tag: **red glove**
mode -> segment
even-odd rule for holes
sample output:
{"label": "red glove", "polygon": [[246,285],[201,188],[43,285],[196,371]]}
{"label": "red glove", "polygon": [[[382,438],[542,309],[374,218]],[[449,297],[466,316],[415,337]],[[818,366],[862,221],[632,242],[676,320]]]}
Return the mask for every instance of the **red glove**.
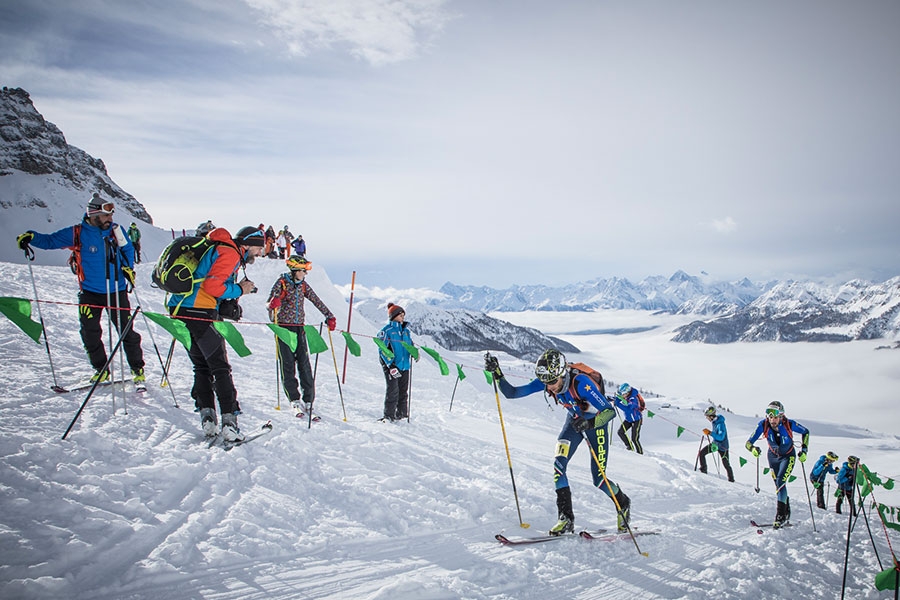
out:
{"label": "red glove", "polygon": [[272,309],[276,309],[280,306],[281,302],[281,297],[279,296],[275,296],[271,301],[268,306],[268,308]]}
{"label": "red glove", "polygon": [[327,319],[326,323],[329,331],[334,331],[336,328],[336,318],[332,316]]}

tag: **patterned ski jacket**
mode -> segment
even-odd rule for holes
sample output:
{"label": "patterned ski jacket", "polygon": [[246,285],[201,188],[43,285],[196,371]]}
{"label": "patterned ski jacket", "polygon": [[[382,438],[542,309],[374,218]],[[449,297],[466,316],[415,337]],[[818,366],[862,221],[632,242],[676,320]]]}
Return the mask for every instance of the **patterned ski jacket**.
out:
{"label": "patterned ski jacket", "polygon": [[408,371],[411,365],[411,357],[409,353],[400,342],[404,342],[412,346],[411,336],[407,322],[398,323],[397,321],[391,321],[381,329],[377,337],[388,346],[394,355],[393,359],[389,358],[380,350],[379,355],[382,364],[387,367],[393,366],[402,371]]}
{"label": "patterned ski jacket", "polygon": [[241,256],[240,251],[227,230],[223,228],[216,228],[207,235],[208,238],[219,243],[207,252],[200,261],[194,273],[195,283],[190,294],[170,294],[167,304],[173,314],[177,314],[177,308],[192,308],[210,310],[218,310],[219,300],[240,298],[243,291],[235,278],[246,256]]}
{"label": "patterned ski jacket", "polygon": [[748,441],[752,445],[759,437],[765,434],[769,448],[769,452],[778,457],[782,457],[795,454],[793,434],[798,433],[802,435],[802,447],[808,447],[809,435],[809,430],[795,421],[783,417],[776,428],[769,426],[767,418],[760,421],[754,433]]}
{"label": "patterned ski jacket", "polygon": [[[109,280],[111,291],[127,290],[128,283],[121,271],[122,266],[134,268],[134,248],[124,228],[114,222],[108,230],[103,230],[90,224],[86,213],[80,225],[67,227],[50,234],[35,233],[30,245],[42,249],[76,249],[75,230],[79,228],[78,241],[76,254],[78,266],[82,274],[79,278],[80,287],[85,291],[102,294],[107,294],[107,280]],[[115,257],[118,258],[119,264],[114,261],[107,262],[107,239],[112,248],[115,248]],[[117,228],[121,235],[114,234]]]}
{"label": "patterned ski jacket", "polygon": [[[589,376],[580,373],[554,398],[564,406],[572,417],[589,418],[593,417],[600,411],[613,409],[612,405]],[[514,386],[507,382],[505,378],[500,378],[498,382],[499,388],[506,398],[517,398],[543,391],[547,391],[547,386],[537,378],[522,386]]]}
{"label": "patterned ski jacket", "polygon": [[297,283],[290,273],[285,273],[277,279],[270,292],[267,306],[272,310],[273,321],[281,325],[305,325],[304,299],[308,299],[327,319],[335,317],[304,279]]}

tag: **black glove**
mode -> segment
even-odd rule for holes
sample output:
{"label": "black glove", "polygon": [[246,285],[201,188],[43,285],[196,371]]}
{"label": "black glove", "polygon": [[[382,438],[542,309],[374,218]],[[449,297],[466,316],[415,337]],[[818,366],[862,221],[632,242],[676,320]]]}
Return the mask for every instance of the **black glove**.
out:
{"label": "black glove", "polygon": [[231,320],[236,322],[240,320],[242,316],[242,308],[236,299],[228,299],[220,302],[218,311],[221,318]]}
{"label": "black glove", "polygon": [[594,429],[605,426],[615,415],[615,411],[612,409],[604,409],[592,417],[584,418],[584,417],[573,420],[573,427],[579,434],[590,429]]}
{"label": "black glove", "polygon": [[486,353],[485,356],[484,366],[484,370],[490,372],[495,381],[496,380],[502,379],[504,376],[500,368],[498,359],[490,354],[491,353]]}
{"label": "black glove", "polygon": [[18,235],[16,239],[18,248],[24,251],[27,249],[34,236],[34,231],[28,231],[19,235]]}

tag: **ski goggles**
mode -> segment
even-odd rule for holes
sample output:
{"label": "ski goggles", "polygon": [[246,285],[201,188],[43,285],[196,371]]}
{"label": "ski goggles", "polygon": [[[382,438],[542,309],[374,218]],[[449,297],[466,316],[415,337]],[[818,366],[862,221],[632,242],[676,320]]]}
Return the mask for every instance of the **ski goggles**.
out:
{"label": "ski goggles", "polygon": [[780,410],[773,408],[768,408],[770,409],[766,409],[766,416],[770,418],[775,417],[779,417],[783,414]]}
{"label": "ski goggles", "polygon": [[89,204],[87,212],[88,215],[99,214],[105,214],[109,215],[114,213],[115,207],[113,202],[107,202],[100,204]]}

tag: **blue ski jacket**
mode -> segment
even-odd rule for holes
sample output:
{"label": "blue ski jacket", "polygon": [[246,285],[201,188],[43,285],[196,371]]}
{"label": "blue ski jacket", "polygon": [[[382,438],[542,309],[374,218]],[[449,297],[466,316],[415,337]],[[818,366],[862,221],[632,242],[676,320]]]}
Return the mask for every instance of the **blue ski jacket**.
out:
{"label": "blue ski jacket", "polygon": [[777,427],[770,427],[768,420],[764,418],[759,423],[755,431],[748,441],[752,445],[759,437],[765,434],[770,453],[779,457],[789,456],[795,453],[793,438],[793,433],[800,433],[802,437],[802,446],[808,448],[809,430],[800,424],[793,420],[782,418]]}
{"label": "blue ski jacket", "polygon": [[813,483],[822,483],[828,474],[836,474],[837,472],[830,461],[828,461],[826,455],[822,455],[817,461],[810,472],[810,481]]}
{"label": "blue ski jacket", "polygon": [[711,439],[715,442],[719,449],[727,451],[729,447],[724,415],[718,414],[711,423],[710,435]]}
{"label": "blue ski jacket", "polygon": [[[79,266],[84,278],[79,281],[81,289],[90,292],[101,294],[107,294],[107,279],[110,283],[109,291],[114,292],[128,289],[128,283],[120,268],[124,267],[134,268],[134,247],[125,229],[114,222],[107,231],[91,225],[85,213],[82,219],[76,253],[80,256]],[[44,234],[32,231],[34,236],[30,243],[34,247],[42,249],[69,249],[76,250],[75,235],[76,226],[72,225],[50,234]],[[107,261],[107,244],[109,244],[113,260]],[[121,235],[115,235],[116,228],[120,230]]]}
{"label": "blue ski jacket", "polygon": [[844,462],[840,470],[837,475],[837,483],[841,490],[848,491],[853,491],[855,482],[854,479],[854,473],[855,469],[850,467],[848,463]]}
{"label": "blue ski jacket", "polygon": [[[589,376],[580,373],[554,398],[564,406],[572,417],[593,418],[598,412],[614,408]],[[498,382],[500,390],[506,398],[517,398],[547,390],[546,385],[536,378],[523,386],[514,386],[507,382],[505,378],[500,378]]]}
{"label": "blue ski jacket", "polygon": [[626,422],[635,422],[642,419],[638,397],[639,393],[637,389],[632,388],[627,397],[623,399],[616,395],[615,400],[616,405],[622,410],[623,418]]}
{"label": "blue ski jacket", "polygon": [[402,371],[406,371],[410,369],[411,363],[411,355],[401,343],[402,342],[412,345],[411,335],[409,331],[407,322],[400,323],[396,321],[391,321],[381,329],[377,337],[388,346],[394,355],[392,359],[379,350],[379,356],[382,364],[389,368],[393,366]]}

